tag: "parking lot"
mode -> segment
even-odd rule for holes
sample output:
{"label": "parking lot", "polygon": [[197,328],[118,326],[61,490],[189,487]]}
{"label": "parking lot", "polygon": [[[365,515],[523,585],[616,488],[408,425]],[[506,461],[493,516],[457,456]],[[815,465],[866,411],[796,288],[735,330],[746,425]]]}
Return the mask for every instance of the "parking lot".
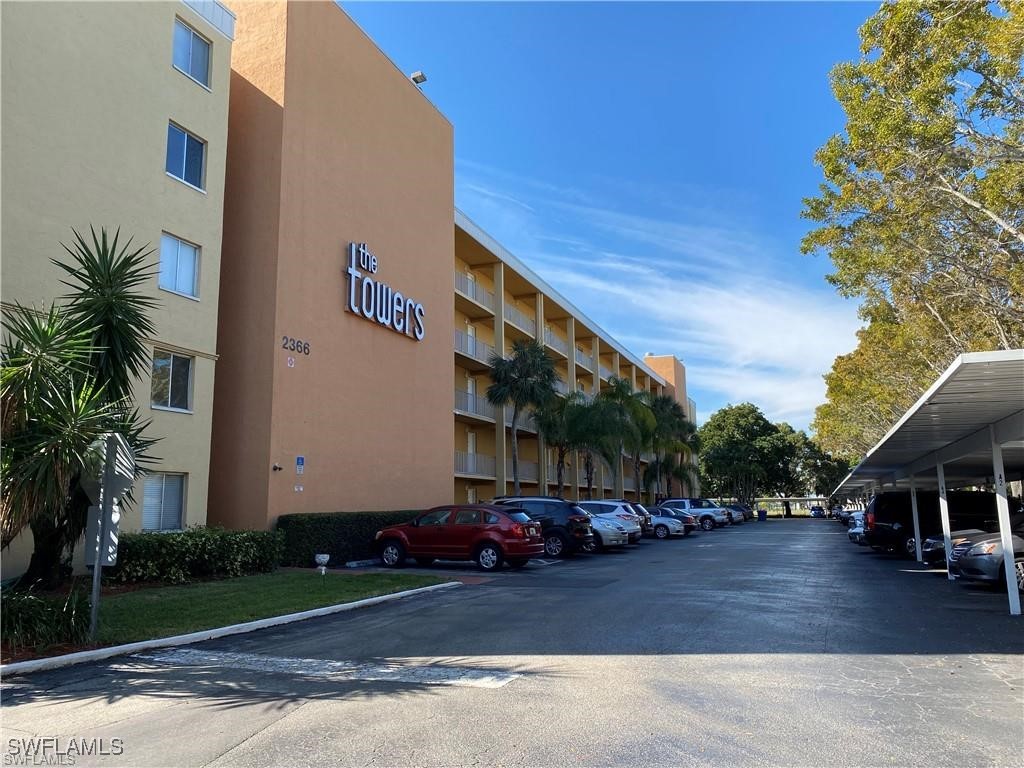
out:
{"label": "parking lot", "polygon": [[833,521],[800,519],[752,523],[669,541],[646,540],[625,550],[481,576],[471,565],[431,569],[468,582],[455,590],[174,650],[4,681],[3,737],[86,736],[124,739],[124,755],[105,758],[108,765],[276,765],[280,764],[397,765],[1018,765],[1024,756],[1024,624],[1005,613],[1005,596],[946,582],[945,575],[853,545]]}

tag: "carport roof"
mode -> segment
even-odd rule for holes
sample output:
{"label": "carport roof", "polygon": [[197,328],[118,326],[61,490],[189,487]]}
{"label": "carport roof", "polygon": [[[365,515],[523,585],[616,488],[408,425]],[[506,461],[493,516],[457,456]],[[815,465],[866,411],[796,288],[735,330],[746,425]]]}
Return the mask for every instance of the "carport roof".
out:
{"label": "carport roof", "polygon": [[835,490],[834,495],[852,496],[874,486],[909,487],[911,475],[919,487],[937,487],[936,464],[943,464],[947,486],[952,487],[981,483],[993,477],[992,438],[1002,445],[1006,480],[1021,479],[1024,475],[1024,349],[962,354],[868,453]]}

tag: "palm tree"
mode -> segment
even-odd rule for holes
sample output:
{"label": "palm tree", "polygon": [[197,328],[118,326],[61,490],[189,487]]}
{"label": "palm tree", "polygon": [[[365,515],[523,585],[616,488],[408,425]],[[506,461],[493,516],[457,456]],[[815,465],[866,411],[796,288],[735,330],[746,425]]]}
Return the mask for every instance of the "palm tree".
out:
{"label": "palm tree", "polygon": [[[691,458],[698,450],[696,427],[688,418],[680,403],[669,395],[649,395],[647,401],[655,419],[656,425],[652,435],[650,445],[655,454],[655,466],[657,470],[657,487],[659,494],[662,487],[662,477],[670,481],[673,476],[692,486],[697,476],[692,470]],[[682,455],[683,463],[675,460],[675,455]]]}
{"label": "palm tree", "polygon": [[580,453],[582,457],[581,462],[585,472],[587,500],[592,499],[594,468],[594,454],[605,456],[619,429],[618,414],[610,402],[599,397],[589,401],[580,395],[578,400],[567,408],[566,418],[569,441]]}
{"label": "palm tree", "polygon": [[494,353],[489,360],[491,383],[486,392],[487,401],[501,410],[507,405],[512,405],[511,434],[513,489],[514,495],[520,495],[517,433],[519,417],[523,410],[530,407],[539,407],[554,395],[557,373],[553,362],[540,343],[535,340],[521,340],[513,342],[511,355],[506,359]]}
{"label": "palm tree", "polygon": [[60,563],[85,530],[90,501],[80,484],[83,477],[96,471],[97,454],[92,447],[108,431],[124,434],[140,462],[154,441],[142,436],[146,426],[128,398],[132,384],[149,362],[144,340],[155,332],[146,312],[156,303],[136,290],[154,273],[146,271],[144,249],[130,250],[130,243],[118,250],[116,233],[111,241],[103,229],[99,237],[92,231],[93,250],[77,232],[71,263],[54,262],[70,276],[66,285],[74,289],[65,306],[53,306],[45,313],[17,305],[4,319],[0,400],[3,408],[2,497],[0,504],[0,544],[5,548],[26,525],[33,531],[34,550],[28,569],[19,583],[29,585],[41,580],[45,587],[55,587],[60,581]]}
{"label": "palm tree", "polygon": [[534,411],[534,422],[540,435],[548,446],[555,449],[557,453],[556,465],[557,495],[562,497],[564,486],[564,473],[567,455],[577,447],[577,438],[572,428],[572,414],[574,409],[586,403],[581,392],[573,392],[566,395],[555,394]]}
{"label": "palm tree", "polygon": [[631,455],[636,452],[636,474],[639,483],[639,454],[646,445],[643,441],[645,433],[654,431],[654,415],[632,389],[631,382],[623,378],[610,377],[608,388],[602,391],[596,398],[608,404],[608,417],[609,421],[606,439],[602,441],[599,452],[611,469],[616,486],[618,486],[624,449],[629,449]]}

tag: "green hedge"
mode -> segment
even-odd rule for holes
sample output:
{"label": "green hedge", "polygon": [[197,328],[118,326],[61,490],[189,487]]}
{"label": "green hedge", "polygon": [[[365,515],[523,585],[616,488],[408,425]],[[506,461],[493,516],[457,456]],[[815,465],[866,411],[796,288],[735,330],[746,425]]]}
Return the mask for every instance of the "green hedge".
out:
{"label": "green hedge", "polygon": [[84,590],[72,589],[66,598],[40,596],[29,590],[4,589],[0,594],[0,613],[2,617],[2,643],[13,651],[30,647],[41,648],[59,644],[81,644],[87,639],[90,619],[90,600]]}
{"label": "green hedge", "polygon": [[182,532],[147,532],[122,534],[119,541],[117,566],[108,573],[111,578],[120,582],[161,581],[169,583],[184,583],[196,578],[232,577],[272,571],[280,564],[283,546],[283,535],[275,531],[230,531],[218,528],[194,527]]}
{"label": "green hedge", "polygon": [[281,564],[292,566],[313,567],[315,554],[330,554],[330,566],[340,566],[349,561],[374,558],[377,554],[374,544],[374,534],[383,527],[409,522],[423,510],[399,510],[401,511],[348,512],[282,515],[278,518],[277,529],[284,534],[284,553]]}

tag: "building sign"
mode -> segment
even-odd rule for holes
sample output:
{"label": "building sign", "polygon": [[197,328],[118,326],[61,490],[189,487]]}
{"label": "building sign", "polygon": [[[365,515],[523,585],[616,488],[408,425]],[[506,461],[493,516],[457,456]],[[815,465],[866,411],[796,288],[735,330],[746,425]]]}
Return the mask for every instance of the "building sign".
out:
{"label": "building sign", "polygon": [[370,252],[365,243],[353,243],[349,245],[348,283],[347,310],[366,319],[421,341],[425,334],[423,305],[375,278],[379,264],[377,258]]}

